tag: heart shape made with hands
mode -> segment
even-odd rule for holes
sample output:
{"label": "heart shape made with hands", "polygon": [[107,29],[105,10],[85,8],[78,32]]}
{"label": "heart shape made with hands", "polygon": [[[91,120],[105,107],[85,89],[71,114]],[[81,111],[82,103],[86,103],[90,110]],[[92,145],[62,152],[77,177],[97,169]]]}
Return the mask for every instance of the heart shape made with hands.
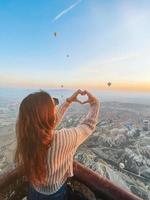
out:
{"label": "heart shape made with hands", "polygon": [[82,103],[80,104],[84,104],[88,102],[89,98],[88,98],[87,94],[78,94],[76,98],[77,102]]}

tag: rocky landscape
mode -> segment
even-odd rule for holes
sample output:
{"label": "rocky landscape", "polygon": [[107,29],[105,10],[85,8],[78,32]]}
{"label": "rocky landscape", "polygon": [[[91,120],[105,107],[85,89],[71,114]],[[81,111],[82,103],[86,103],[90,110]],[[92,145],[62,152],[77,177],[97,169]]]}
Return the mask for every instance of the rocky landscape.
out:
{"label": "rocky landscape", "polygon": [[[88,167],[104,176],[125,189],[129,190],[143,199],[146,200],[150,199],[150,130],[144,131],[143,128],[143,120],[145,119],[150,120],[150,106],[144,105],[132,104],[113,102],[103,102],[101,105],[101,110],[98,123],[95,131],[79,148],[76,153],[75,158],[80,162]],[[10,107],[10,103],[4,108],[4,103],[0,107],[0,169],[1,173],[11,167],[13,162],[13,157],[16,144],[15,139],[15,122],[17,115],[17,105],[13,101]],[[77,126],[82,118],[85,116],[89,109],[87,105],[81,106],[78,104],[74,104],[67,112],[62,122],[57,128]]]}

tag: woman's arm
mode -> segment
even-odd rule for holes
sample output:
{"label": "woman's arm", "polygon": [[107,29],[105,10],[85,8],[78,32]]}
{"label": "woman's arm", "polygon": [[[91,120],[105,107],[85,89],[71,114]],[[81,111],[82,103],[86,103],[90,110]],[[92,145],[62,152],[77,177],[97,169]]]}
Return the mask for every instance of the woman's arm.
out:
{"label": "woman's arm", "polygon": [[96,127],[98,120],[100,107],[100,103],[99,100],[90,93],[88,91],[84,91],[84,94],[87,94],[88,98],[88,100],[82,104],[87,103],[91,104],[90,105],[90,107],[89,111],[86,116],[82,121],[77,127],[70,128],[66,128],[65,131],[67,134],[67,136],[66,137],[69,142],[70,143],[68,144],[73,143],[74,150],[76,150],[78,146],[84,142],[94,131]]}
{"label": "woman's arm", "polygon": [[68,108],[69,108],[70,104],[68,101],[66,101],[58,107],[56,114],[55,128],[60,124],[64,115]]}
{"label": "woman's arm", "polygon": [[100,104],[99,100],[97,99],[95,99],[95,103],[94,101],[91,105],[90,103],[90,108],[88,113],[84,119],[82,121],[79,126],[84,125],[89,126],[87,127],[91,129],[91,130],[95,129],[96,125],[98,121],[99,112]]}
{"label": "woman's arm", "polygon": [[98,123],[99,112],[100,108],[100,104],[99,100],[95,98],[95,100],[91,103],[90,104],[90,108],[88,114],[86,116],[79,125],[75,128],[76,136],[77,137],[76,140],[76,147],[77,147],[82,143],[95,131],[97,123]]}

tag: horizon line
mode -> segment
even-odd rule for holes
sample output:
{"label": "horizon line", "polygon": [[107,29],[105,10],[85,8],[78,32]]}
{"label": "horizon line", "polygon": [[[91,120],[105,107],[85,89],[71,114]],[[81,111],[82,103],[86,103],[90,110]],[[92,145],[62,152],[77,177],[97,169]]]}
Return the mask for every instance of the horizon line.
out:
{"label": "horizon line", "polygon": [[39,85],[34,86],[30,85],[31,86],[27,85],[25,86],[11,85],[12,86],[8,85],[2,85],[4,86],[0,86],[0,89],[27,89],[31,90],[33,89],[40,90],[44,89],[55,90],[74,90],[81,89],[86,90],[84,89],[89,90],[101,91],[118,92],[135,92],[150,93],[150,87],[144,87],[146,88],[140,87],[139,88],[137,84],[136,87],[124,87],[120,85],[120,87],[113,86],[111,87],[105,86],[107,87],[98,87],[94,86],[96,87],[80,86],[66,86],[62,88],[61,86],[55,86],[57,87],[51,86],[45,86],[47,85],[43,86],[41,85],[37,86]]}

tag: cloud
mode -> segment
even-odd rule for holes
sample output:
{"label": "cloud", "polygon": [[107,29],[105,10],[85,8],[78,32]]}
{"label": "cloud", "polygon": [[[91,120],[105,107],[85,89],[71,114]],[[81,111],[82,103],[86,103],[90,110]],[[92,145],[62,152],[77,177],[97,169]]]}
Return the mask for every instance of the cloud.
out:
{"label": "cloud", "polygon": [[[148,51],[144,51],[146,52],[142,52],[132,53],[123,55],[117,55],[112,57],[108,57],[108,59],[103,60],[89,63],[91,61],[86,61],[88,65],[85,65],[86,63],[77,69],[78,71],[78,77],[86,77],[86,79],[90,78],[88,82],[91,84],[96,82],[101,82],[105,83],[109,81],[113,82],[113,86],[115,82],[120,83],[131,85],[129,84],[134,83],[136,86],[136,83],[143,84],[142,88],[144,88],[144,84],[148,83],[147,90],[149,86],[149,90],[150,88],[150,81],[149,77],[150,73],[150,62],[149,58]],[[145,88],[146,90],[146,85]]]}
{"label": "cloud", "polygon": [[72,4],[72,5],[61,12],[56,16],[54,18],[52,21],[53,22],[57,21],[59,19],[64,15],[66,14],[74,8],[80,3],[81,3],[82,0],[78,0],[76,3]]}
{"label": "cloud", "polygon": [[93,62],[93,64],[90,64],[91,66],[82,67],[79,69],[81,73],[82,72],[92,73],[102,72],[103,70],[106,71],[109,69],[107,68],[113,67],[115,65],[117,66],[118,64],[122,64],[127,61],[129,62],[130,61],[139,57],[140,55],[136,53],[132,53],[134,54],[120,55],[111,57],[106,59],[99,62],[98,60]]}

